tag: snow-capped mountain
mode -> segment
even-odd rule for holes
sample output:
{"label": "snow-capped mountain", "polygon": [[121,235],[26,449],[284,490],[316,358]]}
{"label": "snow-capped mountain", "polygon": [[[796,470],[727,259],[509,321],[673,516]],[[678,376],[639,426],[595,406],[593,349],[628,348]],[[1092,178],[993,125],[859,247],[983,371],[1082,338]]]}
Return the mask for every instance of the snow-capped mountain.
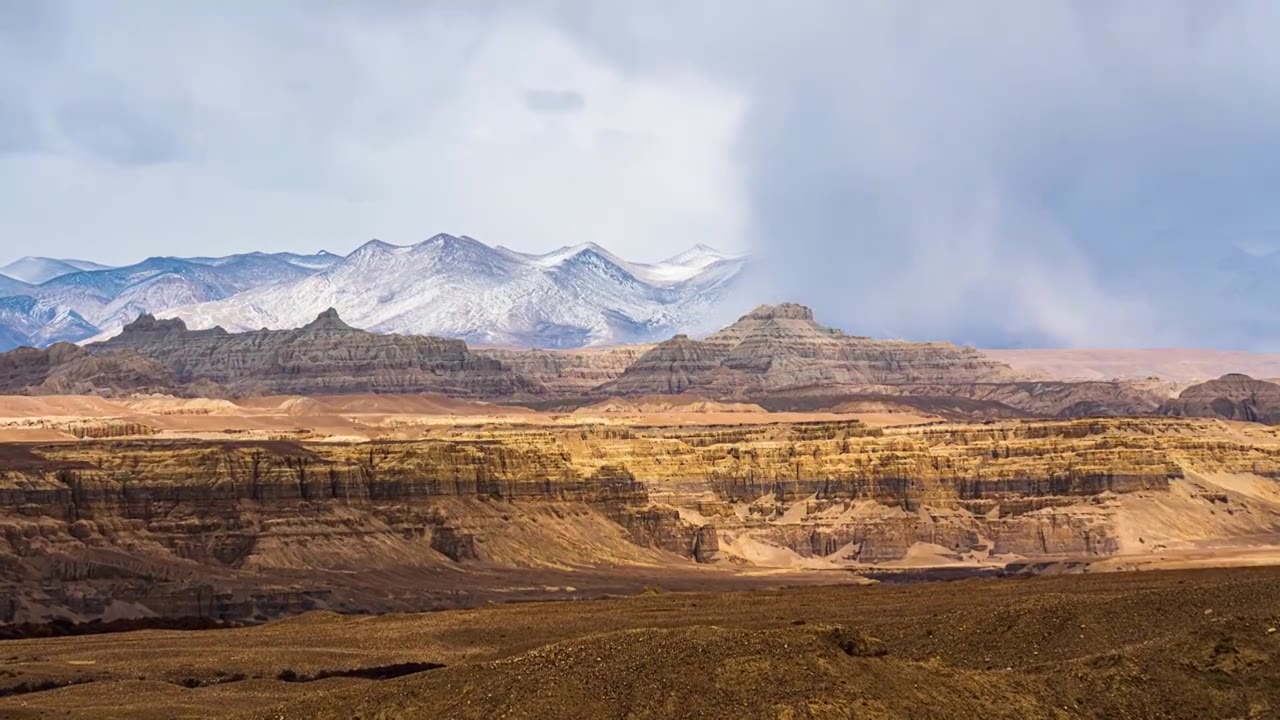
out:
{"label": "snow-capped mountain", "polygon": [[[629,262],[590,242],[539,255],[492,247],[468,237],[441,234],[409,247],[372,240],[345,257],[323,251],[312,255],[255,252],[221,257],[154,257],[126,267],[63,271],[46,262],[41,268],[58,275],[34,284],[0,276],[0,351],[22,344],[42,346],[61,340],[76,342],[109,337],[144,311],[163,317],[182,317],[193,329],[220,325],[231,331],[299,327],[332,306],[351,324],[375,331],[460,337],[474,343],[551,347],[651,340],[696,328],[737,276],[745,261],[701,245],[657,264]],[[26,263],[28,272],[41,269]]]}
{"label": "snow-capped mountain", "polygon": [[105,333],[112,334],[139,314],[216,300],[265,285],[294,281],[311,275],[329,259],[323,254],[314,256],[254,253],[218,258],[187,259],[157,256],[126,267],[82,270],[63,273],[38,284],[29,284],[0,276],[0,351],[24,344],[42,346],[61,340],[76,342]]}
{"label": "snow-capped mountain", "polygon": [[191,262],[213,266],[222,266],[240,260],[248,258],[272,258],[281,260],[295,266],[312,270],[326,268],[342,260],[342,256],[323,250],[314,254],[300,254],[287,252],[271,253],[256,252],[217,257],[201,257],[183,258]]}
{"label": "snow-capped mountain", "polygon": [[9,349],[22,345],[44,346],[60,340],[75,341],[90,337],[99,331],[74,311],[41,306],[35,298],[27,295],[0,298],[0,349]]}
{"label": "snow-capped mountain", "polygon": [[296,280],[314,272],[269,255],[243,255],[217,265],[209,265],[184,259],[167,257],[151,258],[135,265],[114,269],[72,273],[38,285],[32,292],[42,306],[73,310],[102,330],[117,329],[143,313],[220,299],[257,287]]}
{"label": "snow-capped mountain", "polygon": [[34,285],[42,283],[62,275],[83,271],[108,269],[108,266],[88,261],[75,259],[61,259],[33,256],[25,256],[0,268],[0,275]]}
{"label": "snow-capped mountain", "polygon": [[350,324],[375,331],[459,337],[476,344],[563,347],[659,339],[698,324],[704,312],[722,295],[745,262],[702,246],[657,264],[628,263],[594,243],[568,247],[540,256],[488,246],[470,237],[440,234],[413,246],[396,246],[374,239],[323,271],[294,282],[259,288],[219,300],[159,312],[163,317],[180,317],[194,329],[219,325],[231,331],[300,326],[331,306]]}
{"label": "snow-capped mountain", "polygon": [[29,293],[33,286],[25,282],[2,275],[0,275],[0,296],[8,296]]}

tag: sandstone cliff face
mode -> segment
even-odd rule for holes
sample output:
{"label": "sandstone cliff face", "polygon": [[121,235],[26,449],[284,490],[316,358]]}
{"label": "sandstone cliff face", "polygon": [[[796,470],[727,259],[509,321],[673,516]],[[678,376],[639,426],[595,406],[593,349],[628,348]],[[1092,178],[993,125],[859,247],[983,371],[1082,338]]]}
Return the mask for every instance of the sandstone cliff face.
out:
{"label": "sandstone cliff face", "polygon": [[613,395],[650,395],[677,394],[696,388],[709,389],[710,380],[720,368],[725,355],[721,348],[681,335],[677,335],[659,344],[642,355],[617,378],[601,386],[600,391]]}
{"label": "sandstone cliff face", "polygon": [[0,354],[0,392],[15,394],[42,383],[54,368],[84,355],[84,351],[79,347],[70,343],[55,343],[47,348],[41,349],[22,347]]}
{"label": "sandstone cliff face", "polygon": [[548,396],[566,398],[591,396],[595,388],[614,379],[652,347],[651,345],[625,345],[609,348],[573,350],[509,349],[479,348],[472,350],[475,354],[497,360],[531,382],[544,388]]}
{"label": "sandstone cliff face", "polygon": [[701,341],[679,336],[656,346],[613,381],[599,388],[606,393],[623,395],[675,393],[690,390],[721,398],[747,398],[769,392],[819,386],[859,386],[883,384],[958,383],[1010,381],[1019,378],[1009,367],[989,359],[973,348],[962,348],[946,343],[919,343],[877,340],[853,336],[819,325],[808,307],[792,304],[760,306],[731,325]]}
{"label": "sandstone cliff face", "polygon": [[164,366],[136,352],[121,350],[91,354],[82,348],[68,343],[58,343],[45,349],[22,348],[6,353],[0,353],[0,394],[78,394],[93,393],[108,394],[138,392],[163,392],[176,386],[175,378]]}
{"label": "sandstone cliff face", "polygon": [[[1104,557],[1280,532],[1280,448],[1270,436],[1253,439],[1218,432],[1206,421],[1154,418],[872,429],[855,422],[671,428],[582,427],[453,429],[432,440],[363,443],[243,442],[142,439],[6,446],[0,452],[0,580],[18,597],[9,620],[35,608],[105,607],[104,596],[157,612],[198,605],[202,593],[241,588],[240,600],[218,600],[219,612],[287,612],[296,605],[378,608],[366,593],[395,579],[445,575],[453,588],[500,568],[665,567],[703,563],[846,567],[908,560],[922,546],[966,562]],[[244,593],[269,593],[275,600],[246,600]],[[341,580],[323,601],[313,592]]]}
{"label": "sandstone cliff face", "polygon": [[994,406],[1002,406],[1021,414],[1042,417],[1113,417],[1150,415],[1156,412],[1165,398],[1161,393],[1138,383],[1122,381],[1081,381],[1077,382],[1032,381],[1026,382],[939,384],[917,384],[867,388],[888,395],[900,395],[942,398],[961,398]]}
{"label": "sandstone cliff face", "polygon": [[1246,375],[1233,373],[1225,375],[1220,378],[1186,388],[1178,397],[1165,403],[1161,409],[1162,414],[1177,416],[1210,417],[1280,425],[1280,384],[1257,380]]}
{"label": "sandstone cliff face", "polygon": [[330,309],[309,324],[297,330],[227,333],[219,328],[190,332],[180,320],[157,320],[146,314],[126,327],[116,338],[85,348],[93,356],[127,350],[168,368],[179,388],[215,385],[234,395],[269,394],[332,394],[362,392],[387,393],[436,393],[458,397],[509,397],[541,392],[540,388],[495,360],[470,353],[464,341],[422,336],[381,335],[351,328]]}

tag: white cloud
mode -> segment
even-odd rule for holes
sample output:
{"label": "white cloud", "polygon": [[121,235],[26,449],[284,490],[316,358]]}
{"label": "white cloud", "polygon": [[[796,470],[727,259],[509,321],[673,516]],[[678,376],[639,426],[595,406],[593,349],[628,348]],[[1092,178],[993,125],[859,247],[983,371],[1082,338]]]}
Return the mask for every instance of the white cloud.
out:
{"label": "white cloud", "polygon": [[[372,236],[407,243],[440,231],[462,233],[525,250],[543,250],[594,239],[638,258],[657,259],[699,241],[740,248],[744,213],[741,181],[732,153],[744,111],[744,99],[685,71],[633,76],[586,54],[565,34],[538,18],[424,11],[384,16],[271,4],[240,5],[241,13],[178,4],[127,3],[107,6],[82,3],[65,6],[49,54],[34,51],[0,73],[0,85],[15,85],[23,110],[40,119],[40,143],[0,157],[0,186],[8,236],[37,239],[45,246],[6,246],[6,256],[37,252],[121,262],[152,254],[231,252],[262,248],[346,250]],[[585,99],[578,112],[554,115],[535,111],[525,101],[530,88],[563,88]]]}
{"label": "white cloud", "polygon": [[[1000,344],[1280,346],[1280,293],[1255,253],[1280,245],[1280,211],[1270,194],[1280,175],[1280,4],[1258,0],[1219,3],[1133,0],[1104,3],[927,3],[908,0],[809,0],[805,2],[524,0],[454,3],[95,3],[33,4],[0,25],[27,29],[0,39],[0,105],[0,191],[9,236],[40,239],[52,253],[122,260],[197,244],[203,253],[265,247],[344,250],[370,235],[402,243],[441,229],[532,250],[593,239],[632,256],[654,258],[697,242],[756,250],[760,281],[741,303],[787,298],[816,304],[820,316],[855,332]],[[572,113],[530,108],[530,92],[571,99]]]}

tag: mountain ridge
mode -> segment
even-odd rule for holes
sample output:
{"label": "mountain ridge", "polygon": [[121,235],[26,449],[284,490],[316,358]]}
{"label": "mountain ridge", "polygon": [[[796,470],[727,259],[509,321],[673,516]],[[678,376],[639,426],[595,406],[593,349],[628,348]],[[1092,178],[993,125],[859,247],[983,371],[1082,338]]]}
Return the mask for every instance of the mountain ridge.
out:
{"label": "mountain ridge", "polygon": [[108,339],[140,314],[182,318],[193,328],[221,326],[234,331],[299,327],[327,307],[336,307],[347,321],[375,332],[455,337],[477,343],[531,347],[571,347],[656,340],[699,325],[731,287],[748,260],[699,245],[656,264],[626,261],[596,243],[585,243],[538,255],[490,246],[469,236],[439,233],[412,245],[396,245],[373,238],[343,257],[323,250],[313,254],[249,252],[219,257],[155,257],[117,268],[84,261],[31,257],[10,264],[42,271],[41,282],[33,284],[1,274],[0,303],[0,352],[22,345],[41,347],[60,341],[84,343]]}
{"label": "mountain ridge", "polygon": [[261,288],[232,298],[165,310],[162,315],[183,317],[194,327],[223,326],[230,330],[294,327],[327,307],[335,307],[349,323],[372,331],[447,336],[478,344],[532,347],[569,347],[650,341],[699,323],[707,310],[722,298],[746,260],[722,254],[719,260],[697,269],[680,269],[673,265],[631,263],[592,243],[535,255],[487,245],[470,237],[439,234],[414,245],[400,246],[373,239],[338,263],[297,282]]}

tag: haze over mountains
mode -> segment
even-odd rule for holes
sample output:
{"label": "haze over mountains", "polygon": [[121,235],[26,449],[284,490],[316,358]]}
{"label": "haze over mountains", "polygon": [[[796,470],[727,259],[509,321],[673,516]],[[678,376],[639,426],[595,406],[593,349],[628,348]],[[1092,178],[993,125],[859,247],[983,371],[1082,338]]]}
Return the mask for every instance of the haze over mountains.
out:
{"label": "haze over mountains", "polygon": [[487,245],[469,237],[440,234],[415,245],[399,246],[372,239],[345,257],[323,251],[313,255],[256,252],[222,257],[155,257],[127,267],[107,268],[88,261],[27,257],[0,268],[0,350],[109,336],[143,313],[184,319],[193,330],[220,326],[230,331],[300,327],[330,306],[337,309],[348,323],[377,332],[438,335],[484,344],[560,347],[663,339],[673,333],[700,329],[709,312],[733,285],[747,261],[699,245],[657,264],[631,263],[590,242],[538,256]]}

